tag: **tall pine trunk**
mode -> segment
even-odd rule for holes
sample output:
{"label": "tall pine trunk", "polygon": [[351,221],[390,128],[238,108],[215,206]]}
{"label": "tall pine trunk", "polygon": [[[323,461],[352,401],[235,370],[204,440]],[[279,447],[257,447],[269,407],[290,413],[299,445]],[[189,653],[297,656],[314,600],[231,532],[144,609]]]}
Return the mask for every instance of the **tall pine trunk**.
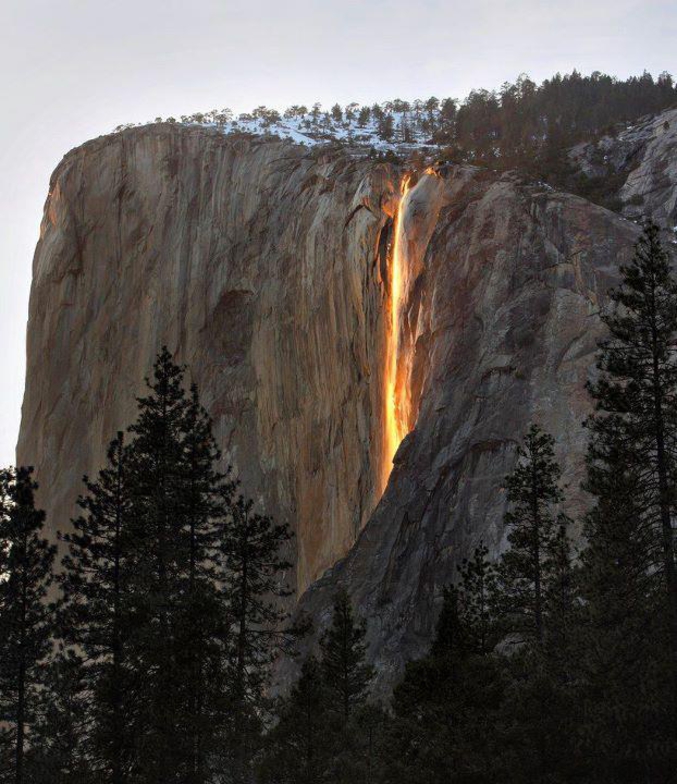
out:
{"label": "tall pine trunk", "polygon": [[237,740],[237,756],[238,776],[243,783],[246,779],[245,772],[247,763],[248,751],[248,729],[246,725],[245,707],[246,689],[245,681],[246,675],[246,659],[248,603],[248,533],[247,528],[248,512],[245,511],[245,516],[241,541],[241,563],[242,569],[240,591],[236,678],[236,722],[239,727],[240,736]]}
{"label": "tall pine trunk", "polygon": [[15,784],[23,784],[23,771],[25,736],[26,690],[26,634],[27,612],[27,576],[26,571],[28,564],[28,547],[27,534],[24,530],[22,541],[22,576],[19,654],[19,663],[17,684],[16,734],[15,757]]}
{"label": "tall pine trunk", "polygon": [[532,509],[534,530],[533,531],[533,559],[534,573],[535,621],[537,638],[540,644],[543,642],[542,591],[540,540],[541,534],[540,517],[538,501],[537,473],[536,464],[532,465]]}
{"label": "tall pine trunk", "polygon": [[657,465],[659,484],[659,502],[662,538],[663,559],[666,578],[666,585],[669,616],[669,627],[672,669],[673,707],[677,720],[677,577],[674,560],[674,536],[671,520],[671,500],[668,462],[665,445],[665,416],[662,395],[662,383],[657,346],[657,331],[654,310],[654,319],[652,324],[654,392],[654,406]]}
{"label": "tall pine trunk", "polygon": [[25,682],[26,678],[24,652],[20,652],[20,657],[18,677],[17,714],[16,721],[15,772],[15,780],[16,784],[23,784],[24,737],[25,733],[24,729],[25,719]]}
{"label": "tall pine trunk", "polygon": [[114,539],[114,562],[113,585],[114,596],[113,619],[113,680],[112,689],[114,738],[113,736],[112,784],[123,784],[124,780],[122,759],[123,747],[124,720],[122,706],[122,662],[121,613],[120,605],[121,595],[120,574],[122,517],[123,463],[123,433],[118,433],[117,497]]}

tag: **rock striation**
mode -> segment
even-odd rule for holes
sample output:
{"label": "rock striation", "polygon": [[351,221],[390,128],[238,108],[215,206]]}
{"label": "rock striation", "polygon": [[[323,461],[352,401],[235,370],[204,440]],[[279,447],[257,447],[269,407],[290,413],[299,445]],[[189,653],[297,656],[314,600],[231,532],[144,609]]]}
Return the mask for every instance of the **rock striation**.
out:
{"label": "rock striation", "polygon": [[[514,466],[517,442],[533,420],[555,435],[574,514],[586,504],[579,488],[586,434],[581,424],[591,407],[585,390],[601,328],[598,315],[618,264],[629,260],[639,229],[633,221],[547,186],[466,166],[444,165],[413,174],[406,201],[399,202],[403,169],[330,147],[303,148],[290,142],[174,125],[151,125],[92,141],[66,155],[52,177],[35,258],[28,333],[28,369],[17,461],[35,465],[42,503],[50,510],[53,528],[67,528],[84,473],[94,473],[103,462],[107,441],[132,419],[143,376],[163,343],[189,365],[211,415],[225,457],[263,508],[296,528],[295,578],[302,610],[313,616],[318,632],[327,621],[334,592],[344,585],[368,623],[369,655],[377,666],[379,689],[385,693],[394,683],[406,659],[424,652],[431,639],[441,587],[453,580],[459,563],[482,539],[496,556],[505,546],[503,479]],[[398,336],[412,429],[397,450],[388,481],[385,393],[395,224],[406,267]],[[675,163],[662,133],[641,152],[641,188],[666,227],[674,217],[675,187],[660,179]],[[294,666],[287,662],[278,669],[281,684],[290,678]]]}

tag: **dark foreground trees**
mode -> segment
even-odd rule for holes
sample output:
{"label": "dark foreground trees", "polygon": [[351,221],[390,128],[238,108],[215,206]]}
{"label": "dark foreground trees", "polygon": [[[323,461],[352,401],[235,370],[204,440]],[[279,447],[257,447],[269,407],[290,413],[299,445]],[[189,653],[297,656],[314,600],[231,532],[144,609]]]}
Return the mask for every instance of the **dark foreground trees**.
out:
{"label": "dark foreground trees", "polygon": [[53,629],[52,608],[48,603],[52,586],[55,549],[42,535],[45,513],[35,508],[34,493],[37,486],[32,479],[30,467],[0,471],[0,781],[22,783],[30,780],[26,771],[27,729],[36,722],[39,714],[41,690],[45,682],[46,661],[50,652]]}
{"label": "dark foreground trees", "polygon": [[63,537],[68,547],[60,579],[64,600],[61,635],[67,654],[80,660],[81,688],[91,697],[85,701],[89,723],[84,752],[99,780],[120,784],[129,780],[198,782],[207,780],[223,713],[222,696],[229,619],[217,585],[224,572],[216,548],[217,526],[228,514],[234,484],[214,467],[219,454],[212,437],[209,419],[200,405],[195,388],[187,395],[182,383],[183,373],[165,349],[157,359],[147,395],[138,401],[139,413],[127,446],[120,432],[109,448],[107,465],[94,482],[86,479],[87,493],[79,501],[83,514],[73,522],[73,532]]}
{"label": "dark foreground trees", "polygon": [[[291,645],[301,628],[288,628],[279,602],[290,594],[283,577],[291,565],[284,554],[292,538],[287,528],[256,512],[228,474],[217,470],[220,455],[196,388],[185,389],[183,370],[165,348],[157,357],[146,395],[138,400],[138,417],[126,436],[120,432],[109,446],[106,465],[95,479],[85,478],[85,492],[78,502],[81,512],[63,538],[64,558],[55,577],[55,547],[41,538],[44,514],[34,508],[31,469],[2,471],[0,479],[0,780],[20,784],[151,783],[201,784],[218,781],[251,781],[268,709],[265,693],[271,665],[280,647]],[[52,593],[60,595],[58,605],[48,603]]]}
{"label": "dark foreground trees", "polygon": [[220,456],[196,389],[183,387],[184,372],[164,349],[158,356],[146,395],[138,400],[138,416],[126,439],[120,432],[109,447],[107,464],[94,480],[85,479],[86,491],[79,501],[81,515],[72,522],[72,531],[62,537],[65,553],[58,579],[61,596],[57,613],[45,601],[52,581],[54,549],[39,537],[44,515],[34,509],[30,471],[3,472],[0,563],[2,716],[3,759],[9,780],[20,782],[163,782],[199,784],[218,780],[249,781],[263,723],[263,691],[280,633],[288,643],[295,630],[280,629],[284,617],[274,602],[287,594],[282,573],[290,566],[278,551],[289,544],[289,531],[254,511],[230,477],[216,468]]}
{"label": "dark foreground trees", "polygon": [[600,379],[589,387],[597,406],[589,424],[591,435],[588,463],[588,488],[597,500],[584,525],[588,546],[582,557],[583,645],[581,688],[589,739],[595,737],[599,764],[617,772],[618,780],[667,780],[677,751],[677,600],[674,530],[677,476],[677,287],[667,255],[661,244],[658,226],[648,223],[630,265],[622,269],[622,285],[610,294],[614,307],[603,317],[610,333],[599,352]]}
{"label": "dark foreground trees", "polygon": [[662,586],[675,705],[677,713],[677,579],[673,520],[677,491],[677,284],[671,271],[668,257],[660,242],[660,229],[648,222],[630,265],[621,269],[624,284],[610,294],[615,308],[603,316],[611,337],[602,344],[599,361],[602,377],[589,388],[597,404],[597,415],[591,418],[590,476],[589,489],[599,497],[607,498],[610,473],[626,470],[636,495],[633,505],[635,534],[646,536],[646,555],[654,569],[654,580]]}
{"label": "dark foreground trees", "polygon": [[457,584],[442,591],[435,641],[426,655],[409,664],[391,702],[381,706],[373,700],[376,673],[367,663],[366,629],[345,592],[336,595],[331,622],[288,695],[272,706],[267,694],[273,657],[295,637],[278,602],[284,598],[289,532],[255,509],[218,465],[219,454],[196,389],[185,390],[182,371],[163,350],[133,426],[112,441],[106,466],[85,488],[58,579],[62,594],[57,607],[49,604],[55,550],[42,537],[43,514],[35,510],[29,469],[0,474],[0,781],[28,784],[116,784],[258,782],[281,784],[320,782],[400,782],[670,784],[676,779],[674,525],[677,473],[677,289],[656,229],[649,224],[605,318],[611,337],[600,346],[598,380],[589,388],[598,407],[589,422],[588,489],[592,503],[583,523],[587,544],[575,559],[571,551],[554,439],[534,426],[525,435],[513,473],[506,478],[508,550],[493,564],[483,543],[461,564]]}
{"label": "dark foreground trees", "polygon": [[380,759],[376,750],[384,718],[382,711],[368,704],[369,691],[374,672],[366,662],[365,623],[357,618],[346,591],[340,591],[335,598],[331,623],[321,639],[319,660],[311,655],[303,663],[299,679],[287,697],[277,701],[275,725],[265,740],[264,751],[259,769],[260,780],[271,784],[376,781]]}

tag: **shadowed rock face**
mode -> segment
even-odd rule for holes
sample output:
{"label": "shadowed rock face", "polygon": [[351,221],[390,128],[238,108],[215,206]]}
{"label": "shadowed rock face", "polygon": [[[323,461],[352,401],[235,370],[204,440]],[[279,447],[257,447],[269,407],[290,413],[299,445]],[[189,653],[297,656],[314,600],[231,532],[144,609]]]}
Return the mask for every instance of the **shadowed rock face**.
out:
{"label": "shadowed rock face", "polygon": [[[469,167],[449,166],[421,176],[413,185],[402,220],[408,270],[400,339],[411,365],[409,380],[416,425],[396,453],[395,466],[382,500],[378,496],[384,457],[384,379],[389,291],[387,255],[401,172],[339,151],[307,151],[290,143],[224,135],[202,128],[149,126],[91,142],[67,155],[53,176],[35,259],[28,337],[28,369],[18,461],[34,463],[53,528],[67,526],[83,474],[100,468],[108,440],[133,418],[141,380],[163,342],[190,366],[228,461],[263,507],[296,529],[296,578],[300,592],[328,569],[299,601],[321,628],[327,621],[335,589],[344,584],[367,621],[370,649],[383,693],[393,684],[406,659],[424,652],[430,641],[441,587],[454,579],[458,564],[482,538],[495,556],[505,547],[503,477],[514,468],[517,442],[533,420],[555,435],[574,514],[585,503],[579,490],[586,436],[581,424],[591,407],[585,391],[601,329],[597,313],[619,263],[628,261],[639,230],[633,223],[576,197]],[[278,676],[283,684],[294,669],[283,662]]]}

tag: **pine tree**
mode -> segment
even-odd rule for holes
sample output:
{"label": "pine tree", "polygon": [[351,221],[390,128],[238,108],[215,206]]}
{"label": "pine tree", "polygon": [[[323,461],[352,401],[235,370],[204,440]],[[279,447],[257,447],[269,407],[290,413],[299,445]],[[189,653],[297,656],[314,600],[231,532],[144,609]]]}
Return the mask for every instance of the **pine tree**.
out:
{"label": "pine tree", "polygon": [[603,316],[611,336],[599,346],[600,379],[589,387],[598,407],[590,422],[587,489],[595,496],[595,504],[586,519],[584,531],[588,545],[581,557],[581,621],[575,657],[583,719],[580,723],[582,753],[591,760],[593,775],[604,781],[668,781],[677,749],[676,736],[673,583],[674,555],[670,517],[674,504],[676,363],[673,349],[677,318],[677,289],[656,227],[648,223],[630,265],[621,269],[622,285],[610,294],[613,307]]}
{"label": "pine tree", "polygon": [[468,644],[475,653],[485,654],[492,651],[497,641],[494,621],[491,611],[491,601],[496,589],[496,568],[488,559],[488,549],[481,541],[470,559],[464,559],[459,569],[460,581],[458,588],[458,614],[468,637]]}
{"label": "pine tree", "polygon": [[156,361],[148,395],[138,400],[138,420],[128,429],[133,438],[124,446],[121,433],[110,446],[107,464],[79,502],[83,513],[73,524],[73,533],[64,538],[70,548],[64,560],[64,640],[71,655],[81,657],[90,726],[88,752],[100,780],[119,784],[133,780],[198,784],[210,779],[215,749],[223,737],[229,619],[220,589],[225,577],[217,539],[222,521],[229,513],[234,483],[214,467],[220,457],[212,436],[210,419],[200,405],[196,387],[187,395],[183,385],[184,369],[176,365],[165,348]]}
{"label": "pine tree", "polygon": [[[62,616],[64,655],[77,662],[81,686],[74,699],[84,697],[87,719],[86,756],[99,780],[119,784],[132,781],[199,784],[212,780],[226,750],[226,775],[243,782],[251,776],[254,742],[260,733],[270,666],[277,651],[299,630],[284,628],[279,601],[289,595],[281,578],[290,565],[278,552],[291,539],[287,527],[275,525],[268,517],[253,512],[251,502],[235,494],[236,483],[215,468],[220,456],[212,435],[210,418],[201,406],[195,386],[187,395],[183,385],[184,371],[164,348],[156,361],[147,396],[138,399],[139,413],[126,446],[120,433],[110,447],[107,464],[79,502],[83,513],[73,524],[73,532],[63,538],[68,546],[61,582],[66,603]],[[64,734],[63,714],[54,714],[55,736]]]}
{"label": "pine tree", "polygon": [[320,639],[321,665],[323,681],[326,692],[327,733],[330,740],[329,762],[326,771],[328,780],[340,784],[358,781],[372,781],[376,771],[376,751],[384,718],[382,711],[368,701],[374,670],[366,661],[366,625],[355,613],[346,590],[341,590],[335,597],[331,624]]}
{"label": "pine tree", "polygon": [[498,577],[496,610],[512,625],[513,630],[542,644],[546,631],[546,602],[549,556],[553,551],[561,528],[566,527],[567,519],[562,516],[555,517],[553,508],[562,501],[563,497],[558,485],[560,470],[554,458],[554,438],[532,424],[518,453],[518,465],[506,481],[509,510],[505,516],[505,524],[509,531],[508,540],[510,547],[502,557],[497,569]]}
{"label": "pine tree", "polygon": [[671,738],[670,693],[664,686],[669,682],[669,661],[665,625],[657,609],[664,606],[664,595],[653,572],[656,545],[654,532],[643,521],[644,502],[641,491],[644,469],[635,462],[619,430],[617,443],[611,441],[612,430],[607,430],[604,447],[593,438],[588,459],[588,488],[596,493],[595,503],[586,518],[583,532],[588,545],[581,555],[580,590],[582,599],[570,663],[576,688],[577,710],[573,736],[579,739],[578,756],[587,762],[591,780],[615,782],[660,781],[661,777],[648,778],[652,757],[659,761],[674,754]]}
{"label": "pine tree", "polygon": [[497,717],[502,704],[505,686],[498,660],[493,655],[473,653],[472,636],[459,616],[459,593],[454,587],[444,590],[443,605],[438,619],[435,638],[427,656],[407,664],[404,679],[393,692],[392,717],[387,726],[379,751],[381,773],[378,780],[386,784],[445,784],[450,781],[467,782],[494,782],[500,780],[499,750],[501,738]]}
{"label": "pine tree", "polygon": [[37,487],[32,478],[32,468],[20,468],[0,471],[0,747],[3,781],[21,784],[29,780],[25,766],[26,752],[26,730],[37,721],[38,698],[44,681],[46,664],[51,648],[54,607],[47,602],[52,589],[55,548],[41,536],[46,515],[34,506],[34,492]]}
{"label": "pine tree", "polygon": [[128,454],[121,432],[108,448],[108,467],[100,471],[97,483],[84,478],[88,493],[77,500],[83,515],[72,521],[73,532],[61,537],[68,547],[59,579],[64,598],[61,622],[62,632],[70,657],[81,660],[82,688],[92,694],[89,719],[92,758],[97,760],[100,780],[123,784],[133,763],[130,728],[134,726],[133,674],[127,656],[128,641],[133,632],[132,586],[138,555],[131,537],[132,493],[129,486],[133,478],[127,470]]}
{"label": "pine tree", "polygon": [[493,612],[509,635],[515,635],[522,644],[505,662],[506,697],[499,723],[507,730],[509,739],[500,750],[506,766],[518,781],[548,781],[551,771],[563,767],[567,748],[561,737],[567,737],[570,704],[565,646],[571,622],[567,613],[573,603],[572,568],[567,531],[570,521],[563,513],[557,513],[556,508],[564,499],[559,485],[560,469],[554,457],[554,438],[532,424],[519,450],[517,467],[506,481],[509,509],[505,516],[510,548],[500,558],[491,604]]}
{"label": "pine tree", "polygon": [[[677,332],[677,282],[672,274],[667,254],[661,245],[659,228],[648,221],[638,243],[631,264],[621,268],[622,284],[609,294],[614,307],[602,316],[611,336],[600,345],[598,364],[601,373],[599,380],[588,387],[598,407],[589,424],[592,433],[590,491],[605,498],[610,483],[606,474],[619,459],[634,480],[633,525],[637,530],[634,536],[645,540],[651,569],[662,586],[665,599],[662,603],[667,634],[673,697],[673,716],[677,716],[677,576],[672,518],[677,488],[677,360],[674,349]],[[619,458],[622,449],[627,454]]]}
{"label": "pine tree", "polygon": [[358,119],[358,124],[361,128],[365,127],[368,123],[370,119],[371,111],[368,106],[364,106],[360,108]]}
{"label": "pine tree", "polygon": [[147,396],[138,399],[138,420],[128,429],[134,438],[129,448],[128,473],[134,478],[131,490],[133,509],[130,532],[135,552],[135,572],[133,585],[135,628],[133,653],[136,671],[148,673],[141,687],[143,709],[136,738],[136,755],[141,774],[149,781],[199,781],[204,777],[208,742],[203,733],[210,725],[213,738],[219,728],[200,700],[206,695],[204,657],[209,653],[215,685],[218,681],[220,649],[219,636],[225,626],[215,584],[216,554],[213,549],[222,500],[231,494],[231,484],[213,468],[218,454],[212,439],[209,420],[200,407],[195,389],[189,397],[183,387],[184,369],[176,364],[165,347],[157,357]]}
{"label": "pine tree", "polygon": [[370,684],[374,673],[372,667],[366,663],[366,646],[365,641],[366,629],[364,623],[356,620],[347,592],[343,589],[335,596],[331,626],[324,633],[320,642],[322,667],[332,709],[340,717],[342,725],[346,727],[355,710],[366,705]]}
{"label": "pine tree", "polygon": [[320,784],[327,779],[329,762],[331,751],[329,725],[327,714],[327,695],[321,666],[315,657],[311,655],[303,662],[300,676],[287,698],[281,699],[277,709],[278,722],[266,739],[264,759],[259,772],[261,781],[279,784]]}
{"label": "pine tree", "polygon": [[229,684],[227,696],[230,712],[226,743],[227,767],[233,781],[246,781],[250,778],[254,757],[260,741],[266,704],[265,689],[269,681],[271,665],[280,650],[289,646],[302,629],[289,627],[285,623],[289,615],[281,608],[281,601],[291,594],[283,579],[291,564],[281,553],[291,540],[291,533],[286,525],[275,524],[270,517],[254,512],[253,502],[239,495],[232,504],[230,514],[222,523],[219,534],[224,573],[222,588],[227,603],[231,626],[227,663]]}

